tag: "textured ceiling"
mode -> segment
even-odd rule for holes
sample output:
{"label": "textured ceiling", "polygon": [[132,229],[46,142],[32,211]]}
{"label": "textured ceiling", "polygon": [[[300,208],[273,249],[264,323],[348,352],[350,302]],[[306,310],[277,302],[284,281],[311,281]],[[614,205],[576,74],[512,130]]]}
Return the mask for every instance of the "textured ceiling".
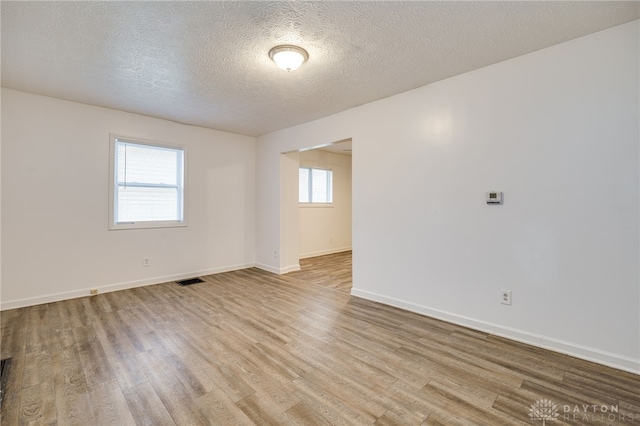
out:
{"label": "textured ceiling", "polygon": [[[541,2],[537,1],[421,2],[309,2],[299,1],[277,2],[1,2],[2,86],[29,92],[248,135],[258,135],[299,124],[632,20],[640,18],[640,2]],[[298,71],[287,73],[274,66],[267,54],[276,44],[296,44],[307,49],[311,58]]]}

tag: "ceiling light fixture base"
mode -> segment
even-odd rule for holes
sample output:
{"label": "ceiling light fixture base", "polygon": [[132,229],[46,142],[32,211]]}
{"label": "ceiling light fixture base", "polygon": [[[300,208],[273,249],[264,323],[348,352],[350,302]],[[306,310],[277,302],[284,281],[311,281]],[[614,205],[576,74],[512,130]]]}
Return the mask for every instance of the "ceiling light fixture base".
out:
{"label": "ceiling light fixture base", "polygon": [[269,51],[269,56],[280,68],[289,72],[295,70],[308,60],[309,56],[307,51],[300,47],[293,45],[280,45],[273,48]]}

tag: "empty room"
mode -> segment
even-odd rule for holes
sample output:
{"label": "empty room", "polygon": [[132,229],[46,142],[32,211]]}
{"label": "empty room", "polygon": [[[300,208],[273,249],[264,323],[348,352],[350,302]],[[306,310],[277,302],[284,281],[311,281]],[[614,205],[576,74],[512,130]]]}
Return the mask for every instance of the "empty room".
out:
{"label": "empty room", "polygon": [[640,425],[640,1],[263,1],[67,2],[1,1],[0,280],[0,421],[1,425]]}

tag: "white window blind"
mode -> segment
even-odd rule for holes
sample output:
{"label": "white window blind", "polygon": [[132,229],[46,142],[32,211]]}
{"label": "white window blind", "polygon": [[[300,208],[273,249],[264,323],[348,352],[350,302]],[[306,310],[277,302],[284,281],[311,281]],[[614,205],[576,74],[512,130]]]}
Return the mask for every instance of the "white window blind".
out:
{"label": "white window blind", "polygon": [[332,203],[332,171],[330,170],[306,167],[299,167],[299,203]]}
{"label": "white window blind", "polygon": [[184,223],[184,148],[162,146],[115,138],[113,142],[113,186],[112,190],[113,202],[113,226],[141,224],[163,226]]}
{"label": "white window blind", "polygon": [[299,202],[304,203],[310,203],[310,169],[306,168],[299,168]]}

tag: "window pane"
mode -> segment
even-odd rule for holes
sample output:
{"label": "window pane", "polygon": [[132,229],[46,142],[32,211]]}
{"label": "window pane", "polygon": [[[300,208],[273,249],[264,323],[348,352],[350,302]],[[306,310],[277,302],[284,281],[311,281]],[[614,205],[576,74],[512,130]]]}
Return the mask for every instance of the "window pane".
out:
{"label": "window pane", "polygon": [[183,181],[184,149],[142,144],[118,139],[114,140],[115,170],[113,218],[114,224],[153,222],[183,222],[184,216],[183,196],[184,192]]}
{"label": "window pane", "polygon": [[306,167],[301,167],[299,170],[299,203],[332,203],[332,170],[319,169]]}
{"label": "window pane", "polygon": [[312,169],[312,194],[311,198],[313,203],[328,203],[328,177],[327,170]]}
{"label": "window pane", "polygon": [[119,202],[117,222],[163,221],[176,221],[181,220],[178,213],[178,192],[177,188],[156,187],[146,187],[118,186],[118,198]]}
{"label": "window pane", "polygon": [[126,182],[177,185],[177,180],[178,155],[181,155],[181,151],[159,147],[139,145],[128,143],[118,142],[117,148],[118,166],[118,183]]}
{"label": "window pane", "polygon": [[310,169],[306,168],[299,168],[299,203],[306,203],[310,202],[309,195],[309,183]]}

